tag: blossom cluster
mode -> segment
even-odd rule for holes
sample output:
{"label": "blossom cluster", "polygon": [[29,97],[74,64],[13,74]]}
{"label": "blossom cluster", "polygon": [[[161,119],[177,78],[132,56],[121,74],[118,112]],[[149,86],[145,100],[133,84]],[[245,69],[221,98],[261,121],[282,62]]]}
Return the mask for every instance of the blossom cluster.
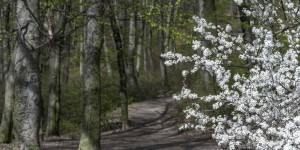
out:
{"label": "blossom cluster", "polygon": [[[194,128],[200,130],[205,130],[207,123],[212,123],[214,131],[212,135],[217,141],[219,145],[225,145],[230,149],[237,149],[243,146],[247,146],[257,149],[282,149],[286,150],[295,149],[300,149],[300,68],[298,57],[300,45],[299,44],[300,29],[298,19],[300,15],[299,7],[290,0],[274,1],[265,0],[261,1],[257,0],[248,0],[251,6],[243,10],[246,15],[255,17],[257,22],[251,21],[253,25],[260,24],[252,28],[253,40],[249,42],[243,38],[243,34],[233,34],[231,25],[227,25],[224,27],[207,22],[204,18],[194,17],[194,19],[198,25],[194,30],[202,36],[204,40],[197,40],[193,41],[193,49],[201,51],[201,55],[184,56],[178,53],[168,52],[162,55],[167,59],[165,63],[168,66],[184,62],[193,62],[192,68],[181,73],[185,79],[189,74],[194,73],[201,69],[205,69],[215,76],[216,82],[222,91],[214,95],[204,96],[201,97],[186,87],[183,87],[182,92],[173,97],[177,100],[190,99],[199,99],[208,102],[213,102],[212,108],[216,110],[223,106],[228,106],[234,108],[230,116],[222,115],[215,117],[210,116],[205,113],[197,103],[185,110],[187,120],[190,116],[196,118],[197,124],[185,124],[179,129],[190,128]],[[249,71],[249,75],[241,74],[231,74],[229,67],[235,65],[228,59],[234,53],[242,61],[247,62],[246,67]],[[238,5],[242,5],[245,0],[234,0]],[[209,41],[214,47],[209,47],[202,43]],[[232,84],[228,84],[231,79],[235,82]],[[213,35],[212,30],[218,31]]]}

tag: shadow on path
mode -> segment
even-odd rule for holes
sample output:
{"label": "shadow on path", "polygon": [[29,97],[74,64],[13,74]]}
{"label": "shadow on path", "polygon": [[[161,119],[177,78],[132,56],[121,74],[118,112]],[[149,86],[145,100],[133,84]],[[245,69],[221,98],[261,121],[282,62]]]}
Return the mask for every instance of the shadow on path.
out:
{"label": "shadow on path", "polygon": [[149,100],[142,103],[136,105],[129,113],[129,117],[131,120],[131,128],[125,131],[106,132],[102,134],[102,138],[101,142],[103,150],[152,150],[160,149],[170,150],[168,149],[177,150],[214,150],[219,148],[209,135],[201,135],[190,137],[183,134],[178,134],[178,127],[176,122],[172,115],[174,111],[171,105],[174,100],[169,97],[165,97],[167,98],[162,98],[153,100]]}

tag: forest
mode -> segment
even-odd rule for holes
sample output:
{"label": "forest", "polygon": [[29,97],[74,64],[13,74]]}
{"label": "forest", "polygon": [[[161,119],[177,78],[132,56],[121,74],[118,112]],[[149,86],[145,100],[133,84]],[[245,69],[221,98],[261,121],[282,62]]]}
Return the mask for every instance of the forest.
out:
{"label": "forest", "polygon": [[171,149],[178,150],[201,149],[205,150],[222,149],[296,150],[300,148],[300,66],[298,54],[300,53],[300,2],[296,0],[0,0],[0,149],[7,150],[59,150],[77,149],[82,150],[136,150]]}

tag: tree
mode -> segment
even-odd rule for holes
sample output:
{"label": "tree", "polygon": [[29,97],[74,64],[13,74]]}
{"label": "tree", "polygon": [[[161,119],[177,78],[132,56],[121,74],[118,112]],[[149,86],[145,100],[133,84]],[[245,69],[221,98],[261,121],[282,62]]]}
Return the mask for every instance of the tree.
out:
{"label": "tree", "polygon": [[15,68],[15,98],[13,116],[13,130],[15,138],[14,145],[14,149],[22,150],[31,149],[39,149],[39,133],[40,113],[41,97],[39,61],[40,50],[39,47],[39,27],[40,23],[38,19],[39,19],[39,0],[33,0],[29,1],[25,0],[18,0],[16,13],[17,17],[18,27],[17,48],[15,49],[16,53]]}
{"label": "tree", "polygon": [[82,129],[80,141],[79,150],[87,150],[85,149],[94,150],[100,150],[100,134],[101,136],[100,121],[101,115],[100,109],[101,105],[100,94],[100,56],[101,50],[103,43],[103,37],[101,36],[103,33],[103,23],[104,3],[101,1],[92,0],[87,2],[91,5],[87,8],[87,21],[86,46],[84,52],[84,78],[83,76],[84,84],[83,108],[82,121]]}
{"label": "tree", "polygon": [[[59,135],[59,131],[60,109],[60,85],[61,83],[60,78],[61,58],[61,54],[63,50],[62,44],[63,46],[64,44],[63,34],[65,29],[66,24],[65,23],[65,15],[64,15],[60,12],[54,12],[54,10],[50,9],[47,11],[48,29],[49,39],[54,41],[50,48],[49,73],[49,88],[48,111],[46,133],[47,136],[54,135]],[[56,8],[66,11],[66,6],[61,5],[57,5]],[[54,25],[53,22],[57,22]]]}
{"label": "tree", "polygon": [[[3,62],[2,63],[2,75],[2,79],[4,86],[4,99],[5,103],[0,128],[0,143],[6,143],[11,142],[12,128],[13,124],[12,119],[13,106],[14,98],[13,100],[14,92],[14,60],[15,55],[11,52],[11,45],[9,37],[9,35],[6,35],[3,40],[3,44],[2,57]],[[3,9],[4,16],[4,20],[3,22],[5,23],[4,27],[4,31],[9,32],[10,28],[10,23],[11,23],[10,19],[11,15],[11,3],[6,3],[4,6],[4,11]]]}
{"label": "tree", "polygon": [[130,6],[129,9],[129,40],[128,48],[127,63],[126,69],[128,80],[128,86],[130,90],[130,91],[134,91],[139,90],[136,74],[136,70],[134,68],[134,63],[135,49],[136,51],[135,44],[136,33],[135,16],[134,4],[135,0],[129,0],[128,2]]}
{"label": "tree", "polygon": [[103,34],[104,43],[103,44],[103,49],[105,57],[105,61],[108,74],[108,75],[111,79],[113,76],[112,68],[110,62],[110,60],[108,54],[107,40],[107,36],[106,38],[105,34]]}
{"label": "tree", "polygon": [[[223,114],[215,116],[206,113],[196,102],[185,110],[187,118],[196,117],[197,124],[184,124],[181,129],[192,127],[201,130],[205,130],[207,124],[211,123],[214,130],[212,135],[217,141],[219,145],[232,149],[300,149],[300,130],[299,126],[300,120],[299,111],[300,86],[299,82],[300,74],[300,68],[298,59],[299,49],[299,40],[300,22],[295,18],[299,17],[298,9],[299,3],[289,0],[282,0],[280,1],[248,1],[249,8],[244,7],[243,12],[248,16],[255,18],[249,23],[253,26],[251,30],[254,38],[253,42],[247,41],[243,34],[234,34],[230,25],[223,27],[207,21],[202,18],[194,17],[197,24],[195,31],[210,42],[214,46],[210,47],[206,46],[202,41],[193,41],[193,50],[201,49],[201,57],[195,53],[193,56],[183,56],[182,54],[169,52],[162,56],[169,59],[165,64],[170,65],[182,62],[193,62],[193,66],[188,70],[183,70],[182,74],[185,79],[191,74],[204,67],[213,75],[221,91],[215,95],[199,97],[197,93],[194,93],[185,85],[179,95],[175,96],[176,99],[195,99],[213,103],[212,108],[216,110],[227,108],[233,109],[227,115]],[[238,73],[234,75],[230,72],[232,67],[237,67],[247,69],[248,73]],[[242,65],[236,64],[231,60],[231,57],[237,57]],[[234,0],[238,5],[242,5],[246,1],[240,0]],[[211,34],[214,30],[218,30],[218,35]]]}
{"label": "tree", "polygon": [[[165,47],[164,43],[164,39],[165,35],[162,28],[164,27],[163,21],[164,19],[163,12],[164,11],[160,10],[160,15],[161,27],[158,31],[158,48],[161,54],[162,54],[166,51],[163,50],[165,50],[164,45]],[[166,67],[164,63],[164,61],[165,61],[163,57],[160,57],[160,70],[161,74],[162,84],[164,87],[167,86],[167,72]],[[161,4],[160,6],[162,7],[163,5]]]}
{"label": "tree", "polygon": [[141,18],[141,14],[139,11],[138,16],[137,24],[136,29],[137,27],[136,32],[137,30],[139,34],[138,35],[137,47],[136,64],[136,74],[137,74],[136,76],[138,77],[140,70],[141,64],[141,60],[143,48],[143,43],[144,39],[143,41],[144,33],[145,35],[143,28],[144,30],[145,25],[142,19]]}
{"label": "tree", "polygon": [[129,128],[128,113],[128,109],[127,90],[127,84],[126,86],[127,80],[125,71],[124,56],[124,46],[121,37],[121,35],[119,27],[116,21],[116,18],[114,10],[114,6],[111,2],[107,2],[110,10],[109,14],[110,24],[112,29],[113,35],[114,40],[117,52],[118,66],[119,73],[120,77],[120,87],[119,91],[121,103],[121,116],[122,126],[122,130],[125,130]]}

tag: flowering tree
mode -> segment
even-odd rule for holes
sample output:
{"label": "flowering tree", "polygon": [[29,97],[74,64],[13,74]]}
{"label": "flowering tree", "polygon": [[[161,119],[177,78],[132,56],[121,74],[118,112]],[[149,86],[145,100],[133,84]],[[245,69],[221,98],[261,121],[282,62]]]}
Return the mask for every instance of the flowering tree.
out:
{"label": "flowering tree", "polygon": [[[214,131],[212,135],[217,141],[219,145],[224,145],[231,149],[236,149],[246,146],[250,148],[261,149],[300,149],[300,109],[299,105],[300,97],[300,68],[298,60],[299,49],[300,23],[300,11],[299,2],[295,2],[291,0],[248,0],[247,3],[251,4],[248,8],[244,8],[243,12],[248,16],[253,18],[251,22],[252,28],[253,41],[245,41],[242,34],[233,33],[230,24],[225,27],[218,26],[208,22],[204,19],[196,17],[194,19],[198,25],[194,30],[200,34],[205,40],[210,42],[213,46],[211,49],[200,41],[193,41],[193,50],[201,50],[202,55],[184,56],[178,53],[167,52],[162,56],[168,59],[165,64],[169,66],[175,64],[183,62],[193,62],[193,67],[188,70],[183,70],[182,74],[184,78],[196,72],[200,69],[205,69],[215,76],[216,82],[222,91],[214,95],[200,97],[185,86],[182,89],[181,93],[175,96],[175,100],[190,99],[198,99],[208,102],[213,102],[213,109],[216,110],[223,106],[228,106],[234,108],[230,115],[221,115],[214,117],[207,115],[197,103],[185,110],[186,118],[195,117],[198,124],[185,124],[180,128],[193,128],[204,131],[207,123],[212,123]],[[232,74],[228,68],[231,66],[239,66],[227,59],[233,53],[238,54],[240,60],[246,62],[245,66],[249,71],[249,75],[241,74]],[[245,0],[234,0],[240,6]],[[229,84],[229,80],[233,80],[234,84]],[[217,35],[212,34],[212,31],[217,31]]]}

